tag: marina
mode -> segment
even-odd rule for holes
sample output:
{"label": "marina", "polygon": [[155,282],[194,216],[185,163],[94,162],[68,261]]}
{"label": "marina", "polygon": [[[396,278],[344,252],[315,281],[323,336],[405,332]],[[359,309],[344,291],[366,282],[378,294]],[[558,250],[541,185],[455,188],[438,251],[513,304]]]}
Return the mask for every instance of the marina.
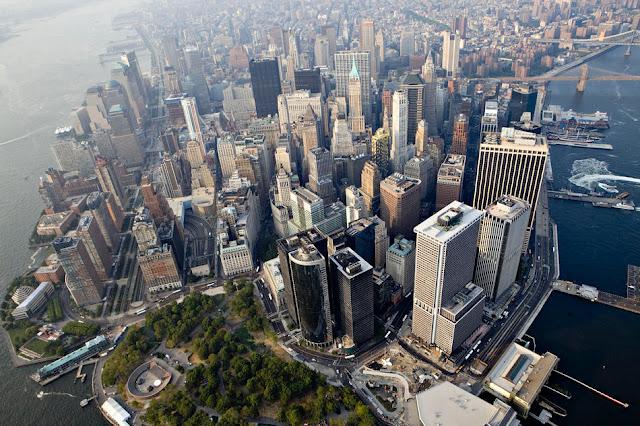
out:
{"label": "marina", "polygon": [[575,284],[575,283],[569,281],[559,280],[553,283],[553,290],[579,297],[593,302],[597,302],[608,306],[624,310],[633,313],[640,314],[640,300],[627,298],[622,296],[601,291],[595,287],[591,286]]}
{"label": "marina", "polygon": [[578,141],[568,141],[552,140],[548,140],[548,145],[559,145],[575,147],[580,148],[585,148],[607,150],[612,150],[613,146],[609,144],[596,143],[592,142]]}

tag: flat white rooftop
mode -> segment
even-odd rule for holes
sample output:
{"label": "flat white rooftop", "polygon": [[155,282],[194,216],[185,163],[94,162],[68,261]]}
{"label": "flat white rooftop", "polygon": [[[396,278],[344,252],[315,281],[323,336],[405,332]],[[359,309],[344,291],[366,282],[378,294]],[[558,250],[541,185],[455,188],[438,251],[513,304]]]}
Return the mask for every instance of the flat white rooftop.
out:
{"label": "flat white rooftop", "polygon": [[458,231],[481,219],[484,214],[483,212],[458,201],[454,201],[415,227],[414,230],[417,234],[445,242],[457,235]]}

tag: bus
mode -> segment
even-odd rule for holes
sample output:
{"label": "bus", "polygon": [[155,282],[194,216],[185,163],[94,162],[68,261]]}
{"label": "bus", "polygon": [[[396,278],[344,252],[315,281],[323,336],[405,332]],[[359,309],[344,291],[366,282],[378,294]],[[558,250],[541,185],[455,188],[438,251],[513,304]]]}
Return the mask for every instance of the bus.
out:
{"label": "bus", "polygon": [[352,359],[356,356],[352,354],[352,355],[345,356],[345,359]]}
{"label": "bus", "polygon": [[391,331],[390,330],[388,331],[387,332],[384,337],[385,339],[388,338],[389,334],[390,336]]}
{"label": "bus", "polygon": [[146,308],[142,308],[144,309],[141,309],[135,312],[135,315],[138,316],[143,314],[146,313],[147,309]]}

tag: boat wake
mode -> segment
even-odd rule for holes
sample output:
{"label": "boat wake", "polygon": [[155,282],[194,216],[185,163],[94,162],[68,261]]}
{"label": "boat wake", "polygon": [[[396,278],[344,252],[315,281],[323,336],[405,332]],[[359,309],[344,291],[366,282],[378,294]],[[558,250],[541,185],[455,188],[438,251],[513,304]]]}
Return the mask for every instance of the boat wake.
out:
{"label": "boat wake", "polygon": [[36,394],[38,399],[42,399],[46,396],[51,396],[55,395],[60,396],[68,396],[72,398],[76,398],[80,397],[69,393],[61,392],[47,392],[41,391]]}
{"label": "boat wake", "polygon": [[27,138],[45,130],[50,128],[50,126],[46,126],[39,128],[32,131],[21,136],[4,141],[0,141],[0,146],[7,145]]}
{"label": "boat wake", "polygon": [[640,178],[615,175],[608,170],[608,165],[605,161],[600,161],[594,158],[575,160],[572,166],[572,175],[569,179],[569,182],[576,186],[592,191],[600,189],[610,193],[618,193],[617,188],[610,183],[615,182],[625,182],[640,185]]}

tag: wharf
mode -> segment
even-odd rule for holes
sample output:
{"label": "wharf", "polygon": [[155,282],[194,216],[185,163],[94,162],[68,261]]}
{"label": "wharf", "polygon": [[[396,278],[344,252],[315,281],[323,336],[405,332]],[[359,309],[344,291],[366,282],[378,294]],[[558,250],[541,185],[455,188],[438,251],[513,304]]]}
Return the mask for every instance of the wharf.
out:
{"label": "wharf", "polygon": [[594,149],[613,150],[613,145],[609,144],[590,142],[579,142],[567,141],[551,140],[547,140],[548,145],[560,145],[573,147]]}
{"label": "wharf", "polygon": [[634,300],[640,300],[640,266],[628,265],[627,276],[627,298]]}
{"label": "wharf", "polygon": [[627,298],[614,294],[601,291],[596,288],[591,286],[579,285],[568,281],[558,280],[553,283],[553,290],[583,298],[592,302],[596,302],[616,308],[628,311],[633,313],[640,314],[640,300]]}
{"label": "wharf", "polygon": [[634,202],[612,197],[605,197],[573,192],[565,190],[556,191],[548,190],[548,196],[551,198],[574,201],[589,203],[596,207],[614,208],[626,210],[635,210]]}

